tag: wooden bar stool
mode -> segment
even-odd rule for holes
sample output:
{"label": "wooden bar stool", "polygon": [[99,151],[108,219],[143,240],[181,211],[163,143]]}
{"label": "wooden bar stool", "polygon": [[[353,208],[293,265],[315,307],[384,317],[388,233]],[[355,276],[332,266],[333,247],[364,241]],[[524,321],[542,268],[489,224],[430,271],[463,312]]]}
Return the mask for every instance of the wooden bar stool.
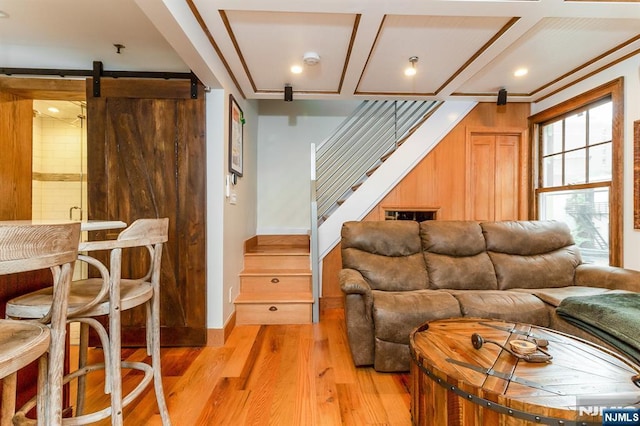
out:
{"label": "wooden bar stool", "polygon": [[[162,385],[160,362],[160,335],[159,300],[162,247],[168,238],[168,218],[158,219],[139,219],[121,232],[116,240],[84,242],[80,244],[80,250],[89,252],[104,251],[109,252],[109,268],[94,257],[81,254],[77,258],[100,270],[101,277],[75,281],[71,283],[68,308],[68,322],[77,321],[81,323],[81,329],[79,369],[66,377],[65,382],[78,378],[78,398],[75,417],[63,420],[63,424],[74,425],[91,423],[110,416],[112,425],[123,425],[123,408],[140,395],[153,379],[157,402],[163,425],[169,426],[170,422]],[[144,362],[121,362],[121,312],[142,305],[146,307],[146,330],[147,352],[152,358],[151,365]],[[105,392],[110,393],[111,406],[92,413],[84,414],[84,377],[87,373],[105,367]],[[52,292],[49,287],[14,299],[7,303],[7,315],[20,318],[37,318],[42,314],[44,305],[51,300]],[[147,272],[143,277],[121,278],[122,250],[142,247],[149,255]],[[105,360],[104,364],[85,365],[88,342],[88,326],[97,332],[102,344]],[[122,368],[140,370],[145,374],[137,386],[127,395],[122,395]],[[108,315],[108,331],[95,317]]]}
{"label": "wooden bar stool", "polygon": [[[4,275],[50,268],[53,275],[52,297],[37,321],[0,320],[0,376],[3,384],[2,411],[0,422],[2,426],[12,425],[14,421],[25,417],[23,412],[15,413],[16,371],[39,358],[37,421],[39,425],[60,425],[62,418],[62,395],[67,305],[67,298],[75,261],[77,257],[80,234],[80,227],[79,223],[59,225],[33,225],[28,221],[12,223],[0,222],[0,275]],[[47,365],[47,350],[49,353]]]}

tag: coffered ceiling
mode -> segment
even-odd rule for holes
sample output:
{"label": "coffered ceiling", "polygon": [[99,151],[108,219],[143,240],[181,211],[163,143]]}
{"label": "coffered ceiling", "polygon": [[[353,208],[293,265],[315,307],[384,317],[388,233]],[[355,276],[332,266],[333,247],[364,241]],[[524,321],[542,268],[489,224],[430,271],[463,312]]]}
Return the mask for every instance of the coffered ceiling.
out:
{"label": "coffered ceiling", "polygon": [[[296,97],[429,98],[433,99],[472,98],[479,100],[494,99],[499,89],[506,88],[510,100],[531,101],[545,96],[640,51],[640,2],[573,2],[554,0],[526,1],[427,1],[397,0],[393,2],[371,0],[302,2],[267,0],[261,1],[189,0],[190,9],[198,19],[200,26],[225,59],[227,68],[235,77],[239,88],[248,98],[266,98],[281,96],[285,85],[290,84]],[[314,66],[303,65],[303,55],[309,51],[318,53],[321,62]],[[408,77],[403,74],[411,57],[417,57],[415,77]],[[304,68],[301,74],[291,74],[290,67],[297,64]],[[517,78],[513,73],[522,68],[529,70],[526,75]]]}
{"label": "coffered ceiling", "polygon": [[[62,67],[102,60],[106,69],[162,71],[194,71],[208,86],[219,86],[224,77],[247,99],[282,99],[285,85],[292,85],[295,99],[409,98],[494,100],[499,89],[506,88],[510,101],[536,101],[640,52],[640,3],[636,1],[614,2],[599,1],[525,0],[521,1],[403,0],[114,0],[107,2],[79,0],[25,0],[21,2],[0,0],[0,10],[8,13],[10,18],[0,18],[0,67]],[[303,56],[308,52],[315,52],[321,60],[315,65],[304,65]],[[415,77],[404,76],[410,57],[417,57]],[[113,47],[116,42],[127,46],[119,55]],[[526,67],[528,74],[516,78],[514,71]],[[293,65],[302,66],[300,75],[290,72]],[[71,27],[70,16],[77,22],[77,28]]]}

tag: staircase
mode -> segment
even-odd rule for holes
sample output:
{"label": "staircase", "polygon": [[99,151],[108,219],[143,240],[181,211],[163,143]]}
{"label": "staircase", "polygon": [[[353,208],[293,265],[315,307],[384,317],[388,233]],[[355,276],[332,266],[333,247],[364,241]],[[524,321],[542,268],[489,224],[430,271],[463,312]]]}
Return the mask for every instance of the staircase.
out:
{"label": "staircase", "polygon": [[[340,163],[331,161],[333,172],[320,174],[318,164],[323,161],[318,158],[326,143],[317,149],[313,147],[311,151],[312,162],[311,175],[311,228],[314,265],[319,265],[323,258],[339,243],[342,224],[350,220],[360,220],[438,144],[477,104],[472,101],[447,101],[430,105],[425,114],[406,131],[392,132],[399,137],[393,139],[393,146],[380,156],[370,156],[375,162],[363,168],[364,179],[340,179],[341,184],[348,185],[344,193],[338,197],[328,196],[326,188],[335,188],[335,185],[326,185],[327,181],[338,175],[346,177],[346,169],[356,164],[361,164],[360,158],[365,156],[357,152],[346,154],[346,158],[353,158],[353,162]],[[320,287],[318,274],[314,274],[314,284],[316,289]],[[375,172],[368,176],[366,172],[376,166]],[[352,142],[342,142],[351,149]],[[341,191],[335,190],[330,192],[337,196]],[[336,144],[336,149],[340,148],[342,144]],[[348,175],[358,175],[349,171]],[[357,129],[363,128],[358,124]],[[392,151],[393,155],[386,155]]]}
{"label": "staircase", "polygon": [[244,269],[240,274],[240,292],[235,300],[237,325],[258,324],[300,324],[312,322],[312,309],[314,301],[312,290],[312,280],[309,237],[305,235],[260,235],[246,241],[244,251]]}
{"label": "staircase", "polygon": [[354,193],[400,146],[438,107],[441,103],[433,101],[363,101],[329,138],[318,146],[314,154],[314,162],[316,181],[317,219],[319,226]]}

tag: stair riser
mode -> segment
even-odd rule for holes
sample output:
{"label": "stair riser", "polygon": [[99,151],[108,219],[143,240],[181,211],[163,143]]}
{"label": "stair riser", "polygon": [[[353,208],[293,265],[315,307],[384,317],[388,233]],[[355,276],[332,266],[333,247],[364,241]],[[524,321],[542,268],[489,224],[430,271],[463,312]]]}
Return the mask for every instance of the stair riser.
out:
{"label": "stair riser", "polygon": [[241,291],[249,293],[260,293],[297,292],[311,292],[311,278],[303,276],[299,277],[282,276],[272,275],[245,277],[241,277]]}
{"label": "stair riser", "polygon": [[276,270],[299,269],[310,269],[310,263],[309,256],[275,255],[267,255],[263,256],[257,255],[245,255],[245,263],[244,268],[247,270],[264,269],[271,270],[278,269]]}
{"label": "stair riser", "polygon": [[312,319],[312,304],[296,303],[294,304],[252,304],[236,305],[236,325],[261,324],[298,324],[311,323]]}

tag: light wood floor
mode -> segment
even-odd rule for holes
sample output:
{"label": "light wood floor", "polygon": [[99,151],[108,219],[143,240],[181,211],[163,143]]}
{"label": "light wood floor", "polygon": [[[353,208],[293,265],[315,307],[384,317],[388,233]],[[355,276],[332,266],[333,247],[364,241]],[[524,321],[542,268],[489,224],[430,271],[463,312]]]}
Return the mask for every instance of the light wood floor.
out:
{"label": "light wood floor", "polygon": [[[324,315],[320,323],[311,325],[256,326],[236,326],[224,347],[186,348],[162,348],[163,381],[170,415],[174,426],[219,425],[410,425],[409,374],[376,373],[372,368],[354,368],[349,351],[342,310],[335,310]],[[151,387],[148,393],[125,408],[125,425],[161,425],[155,402],[155,392]],[[88,396],[93,409],[108,403],[108,397],[102,395],[101,373],[94,373],[90,376]],[[123,386],[129,390],[140,377],[138,372],[123,372]],[[123,354],[128,360],[135,361],[147,358],[143,350],[125,349]],[[93,361],[101,359],[101,351],[93,348],[90,355]],[[110,424],[108,419],[101,424]]]}

